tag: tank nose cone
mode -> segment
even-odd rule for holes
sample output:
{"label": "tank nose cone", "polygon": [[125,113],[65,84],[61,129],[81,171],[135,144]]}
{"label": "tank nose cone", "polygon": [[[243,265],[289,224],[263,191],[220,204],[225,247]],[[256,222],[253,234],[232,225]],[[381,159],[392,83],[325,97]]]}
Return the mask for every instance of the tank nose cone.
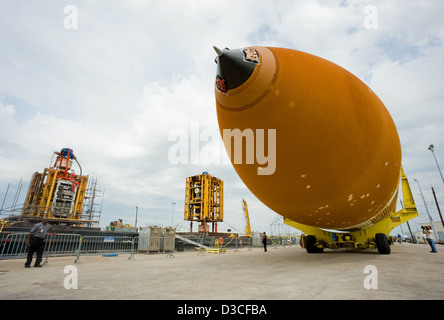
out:
{"label": "tank nose cone", "polygon": [[253,72],[256,65],[259,61],[259,57],[255,49],[235,49],[231,50],[226,47],[222,50],[214,46],[213,47],[217,54],[215,61],[217,65],[216,87],[222,92],[226,92],[229,90],[237,88],[247,81]]}
{"label": "tank nose cone", "polygon": [[213,46],[213,47],[219,57],[220,56],[223,54],[223,51],[217,47],[215,46]]}

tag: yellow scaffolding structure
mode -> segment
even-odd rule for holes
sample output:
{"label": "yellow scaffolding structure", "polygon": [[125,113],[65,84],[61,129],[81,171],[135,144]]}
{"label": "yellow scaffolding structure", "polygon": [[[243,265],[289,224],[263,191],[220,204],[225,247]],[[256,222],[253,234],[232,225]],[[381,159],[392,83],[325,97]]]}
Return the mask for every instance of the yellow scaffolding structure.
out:
{"label": "yellow scaffolding structure", "polygon": [[73,209],[70,218],[75,220],[76,219],[80,219],[81,217],[83,206],[87,188],[88,180],[88,176],[79,176],[78,178],[79,184]]}
{"label": "yellow scaffolding structure", "polygon": [[52,168],[46,169],[44,175],[46,175],[46,183],[44,183],[42,195],[40,198],[37,216],[51,217],[51,203],[52,205],[54,187],[57,180],[58,170]]}
{"label": "yellow scaffolding structure", "polygon": [[200,175],[193,176],[186,178],[184,217],[185,221],[190,221],[190,230],[192,233],[192,223],[195,221],[201,223],[199,227],[199,232],[209,232],[208,223],[212,223],[212,232],[217,232],[217,223],[223,221],[223,182],[222,180],[212,176],[206,172],[205,172]]}
{"label": "yellow scaffolding structure", "polygon": [[76,175],[71,169],[71,159],[77,160],[69,149],[62,149],[58,156],[54,166],[44,169],[43,173],[35,172],[32,176],[28,191],[22,211],[21,217],[24,219],[47,217],[50,221],[61,222],[71,225],[75,224],[94,223],[99,221],[88,220],[82,217],[83,204],[86,197],[89,176],[85,175]]}
{"label": "yellow scaffolding structure", "polygon": [[[57,220],[73,224],[88,222],[95,222],[97,221],[83,220],[82,217],[82,212],[89,176],[76,176],[69,185],[75,194],[72,201],[67,201],[67,205],[70,206],[69,214],[65,214],[62,216],[55,204],[57,197],[57,191],[56,189],[61,180],[58,175],[59,171],[53,168],[45,169],[43,173],[35,172],[32,177],[22,212],[22,218],[37,217],[46,217],[50,220]],[[77,186],[72,187],[72,183]]]}

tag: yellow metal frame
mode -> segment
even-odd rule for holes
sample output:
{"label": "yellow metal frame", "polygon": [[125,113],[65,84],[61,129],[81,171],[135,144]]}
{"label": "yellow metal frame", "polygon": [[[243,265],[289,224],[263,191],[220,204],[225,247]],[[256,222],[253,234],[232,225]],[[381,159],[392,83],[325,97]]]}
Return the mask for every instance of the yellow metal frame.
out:
{"label": "yellow metal frame", "polygon": [[218,253],[216,254],[225,253],[228,251],[226,249],[222,248],[208,248],[210,249],[206,249],[206,253]]}
{"label": "yellow metal frame", "polygon": [[245,200],[243,198],[242,202],[244,215],[246,222],[245,231],[245,235],[248,237],[252,237],[252,233],[251,229],[249,216],[247,204]]}
{"label": "yellow metal frame", "polygon": [[41,186],[44,182],[44,177],[43,173],[35,172],[32,177],[28,191],[25,202],[25,209],[26,211],[30,211],[32,207],[36,205],[37,204],[39,200],[38,193],[41,189]]}
{"label": "yellow metal frame", "polygon": [[76,180],[79,184],[73,206],[68,218],[61,218],[53,216],[52,207],[54,199],[54,190],[59,179],[59,171],[52,167],[44,169],[43,173],[35,172],[32,177],[22,212],[22,218],[42,217],[46,217],[51,221],[57,221],[72,224],[99,222],[92,220],[82,220],[82,212],[89,176],[76,176]]}
{"label": "yellow metal frame", "polygon": [[303,232],[307,235],[314,235],[317,241],[315,245],[319,248],[338,248],[347,245],[360,249],[376,247],[375,237],[377,233],[382,233],[388,236],[391,230],[396,227],[418,216],[417,210],[410,187],[408,180],[401,166],[401,182],[404,205],[403,209],[397,212],[391,212],[388,216],[369,227],[364,229],[354,230],[347,232],[340,231],[336,232],[321,229],[317,227],[301,224],[286,218],[284,218],[284,223],[297,229]]}
{"label": "yellow metal frame", "polygon": [[44,176],[46,176],[46,182],[45,182],[41,198],[40,197],[39,207],[37,212],[37,216],[48,217],[52,217],[51,210],[51,205],[54,187],[56,183],[58,174],[58,169],[50,168],[44,171]]}
{"label": "yellow metal frame", "polygon": [[[203,224],[210,222],[223,222],[223,181],[206,173],[202,174],[186,178],[186,180],[184,214],[184,219],[187,221],[197,221]],[[199,189],[199,193],[195,193],[195,189]]]}
{"label": "yellow metal frame", "polygon": [[71,213],[70,215],[70,219],[80,219],[81,217],[83,205],[86,193],[89,176],[79,176],[79,185],[77,191],[75,202]]}

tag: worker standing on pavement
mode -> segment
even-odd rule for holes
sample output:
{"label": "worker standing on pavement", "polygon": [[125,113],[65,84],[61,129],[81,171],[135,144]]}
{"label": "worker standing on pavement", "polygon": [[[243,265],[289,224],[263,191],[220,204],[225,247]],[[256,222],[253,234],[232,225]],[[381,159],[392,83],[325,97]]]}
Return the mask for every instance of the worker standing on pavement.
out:
{"label": "worker standing on pavement", "polygon": [[27,260],[25,264],[25,268],[30,268],[34,252],[38,254],[35,262],[34,267],[42,267],[41,263],[43,255],[45,243],[44,241],[48,232],[54,234],[54,231],[52,227],[48,222],[48,219],[45,217],[43,217],[42,221],[34,225],[28,235],[25,245],[30,247],[27,256]]}
{"label": "worker standing on pavement", "polygon": [[264,252],[267,252],[267,239],[266,232],[263,232],[262,238],[262,242],[264,247]]}

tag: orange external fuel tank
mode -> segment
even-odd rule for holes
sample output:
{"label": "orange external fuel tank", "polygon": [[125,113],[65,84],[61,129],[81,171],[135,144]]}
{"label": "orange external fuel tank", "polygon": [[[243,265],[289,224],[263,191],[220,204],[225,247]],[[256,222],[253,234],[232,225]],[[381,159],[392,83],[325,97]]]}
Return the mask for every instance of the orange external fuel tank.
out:
{"label": "orange external fuel tank", "polygon": [[[218,121],[225,146],[236,171],[251,192],[268,207],[284,217],[299,223],[326,229],[353,230],[366,228],[383,219],[395,208],[401,168],[401,147],[395,124],[384,105],[374,92],[358,78],[340,66],[314,55],[290,49],[257,46],[232,50],[215,48],[217,68],[215,91]],[[242,150],[235,149],[234,136],[225,136],[237,129],[242,133]],[[255,140],[254,148],[248,146],[247,132],[253,132]],[[274,158],[274,165],[266,167],[259,151],[270,160]],[[253,161],[247,161],[250,156],[250,152],[255,152]]]}

